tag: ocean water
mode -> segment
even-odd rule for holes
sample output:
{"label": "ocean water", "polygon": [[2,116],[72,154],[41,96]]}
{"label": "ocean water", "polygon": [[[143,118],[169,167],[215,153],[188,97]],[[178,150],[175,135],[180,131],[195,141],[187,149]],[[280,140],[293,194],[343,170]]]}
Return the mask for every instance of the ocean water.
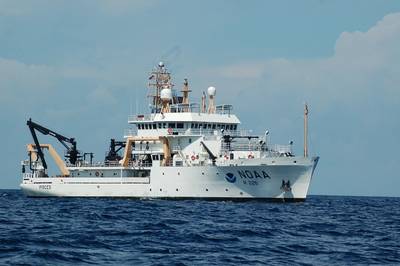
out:
{"label": "ocean water", "polygon": [[354,197],[310,196],[305,203],[228,202],[184,200],[180,201],[116,199],[98,198],[27,198],[17,190],[0,190],[0,265],[90,265],[94,264],[107,265],[363,265],[367,264],[388,265],[400,265],[400,198]]}

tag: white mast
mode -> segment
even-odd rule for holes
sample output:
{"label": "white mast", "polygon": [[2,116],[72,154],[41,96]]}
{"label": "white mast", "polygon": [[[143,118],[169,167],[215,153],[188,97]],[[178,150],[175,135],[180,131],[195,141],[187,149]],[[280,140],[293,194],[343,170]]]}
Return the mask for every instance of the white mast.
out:
{"label": "white mast", "polygon": [[204,91],[201,99],[201,112],[204,113],[206,112],[206,96]]}
{"label": "white mast", "polygon": [[308,157],[308,112],[309,112],[307,103],[305,103],[304,108],[304,157]]}
{"label": "white mast", "polygon": [[188,80],[186,77],[184,80],[183,89],[181,91],[183,94],[182,104],[184,105],[184,109],[183,107],[184,112],[188,112],[189,110],[189,92],[191,92],[191,90],[189,88]]}

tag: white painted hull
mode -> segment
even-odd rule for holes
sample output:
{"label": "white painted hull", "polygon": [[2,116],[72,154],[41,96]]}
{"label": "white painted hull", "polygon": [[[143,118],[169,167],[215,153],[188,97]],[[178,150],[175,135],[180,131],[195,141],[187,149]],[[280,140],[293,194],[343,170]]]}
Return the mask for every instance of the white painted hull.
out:
{"label": "white painted hull", "polygon": [[[171,198],[234,199],[273,199],[304,200],[307,195],[310,183],[318,158],[308,158],[292,157],[290,158],[278,158],[272,163],[265,164],[256,160],[246,160],[253,165],[240,164],[242,165],[216,166],[176,167],[152,167],[150,177],[53,177],[24,179],[21,185],[21,189],[27,196],[36,197],[122,197],[145,198]],[[290,181],[290,189],[282,187],[282,181]]]}

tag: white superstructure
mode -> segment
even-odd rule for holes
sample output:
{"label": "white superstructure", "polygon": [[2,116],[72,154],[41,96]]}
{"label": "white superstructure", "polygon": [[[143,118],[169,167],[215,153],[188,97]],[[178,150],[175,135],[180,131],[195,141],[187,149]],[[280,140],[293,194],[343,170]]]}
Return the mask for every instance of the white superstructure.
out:
{"label": "white superstructure", "polygon": [[[28,123],[35,143],[28,145],[29,160],[22,161],[23,177],[21,188],[27,196],[90,197],[178,198],[231,199],[250,199],[305,200],[314,170],[318,161],[318,157],[308,157],[306,146],[304,156],[295,156],[292,151],[292,145],[271,145],[268,141],[268,131],[261,136],[252,135],[249,131],[240,129],[240,121],[233,112],[232,105],[216,105],[216,87],[209,87],[203,96],[200,104],[189,102],[189,85],[186,79],[183,85],[182,96],[178,96],[171,81],[171,75],[162,63],[151,73],[149,87],[151,101],[149,114],[129,115],[128,122],[133,127],[125,131],[123,141],[111,140],[110,149],[104,162],[92,163],[93,154],[87,153],[81,154],[76,148],[75,139],[65,137],[30,121]],[[67,149],[65,163],[49,144],[39,144],[34,130],[57,138]],[[48,150],[62,173],[57,176],[48,176],[43,150]],[[305,108],[305,126],[309,109]]]}

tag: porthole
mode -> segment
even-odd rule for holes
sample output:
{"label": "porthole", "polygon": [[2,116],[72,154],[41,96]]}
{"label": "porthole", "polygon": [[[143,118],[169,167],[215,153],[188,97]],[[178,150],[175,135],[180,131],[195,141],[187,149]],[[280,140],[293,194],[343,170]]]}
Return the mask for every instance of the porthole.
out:
{"label": "porthole", "polygon": [[227,192],[228,190],[226,187],[225,191]]}
{"label": "porthole", "polygon": [[209,191],[207,187],[206,190],[207,191]]}
{"label": "porthole", "polygon": [[178,172],[178,175],[180,175],[180,172]]}
{"label": "porthole", "polygon": [[218,171],[216,174],[217,175],[219,175]]}
{"label": "porthole", "polygon": [[164,175],[164,172],[161,174]]}
{"label": "porthole", "polygon": [[297,161],[293,161],[293,163],[297,163]]}
{"label": "porthole", "polygon": [[178,191],[178,188],[176,188],[176,191]]}
{"label": "porthole", "polygon": [[162,191],[161,187],[160,190],[161,191]]}
{"label": "porthole", "polygon": [[151,191],[152,191],[151,187],[150,190]]}
{"label": "porthole", "polygon": [[202,172],[202,175],[204,175],[204,172]]}
{"label": "porthole", "polygon": [[240,192],[240,195],[243,195],[243,192]]}

